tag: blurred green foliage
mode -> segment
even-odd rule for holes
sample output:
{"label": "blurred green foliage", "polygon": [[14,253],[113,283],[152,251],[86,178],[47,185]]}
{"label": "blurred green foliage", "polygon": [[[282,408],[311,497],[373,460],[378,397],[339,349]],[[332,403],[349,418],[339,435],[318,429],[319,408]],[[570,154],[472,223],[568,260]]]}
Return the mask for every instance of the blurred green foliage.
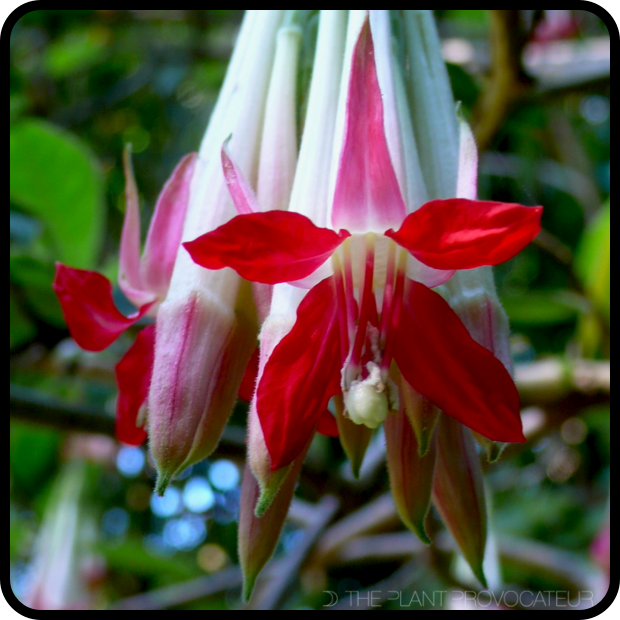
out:
{"label": "blurred green foliage", "polygon": [[72,135],[40,120],[28,119],[13,125],[10,136],[10,180],[11,202],[38,218],[49,237],[48,242],[50,254],[59,260],[83,268],[92,267],[99,253],[104,231],[103,189],[101,176],[97,163],[86,145]]}

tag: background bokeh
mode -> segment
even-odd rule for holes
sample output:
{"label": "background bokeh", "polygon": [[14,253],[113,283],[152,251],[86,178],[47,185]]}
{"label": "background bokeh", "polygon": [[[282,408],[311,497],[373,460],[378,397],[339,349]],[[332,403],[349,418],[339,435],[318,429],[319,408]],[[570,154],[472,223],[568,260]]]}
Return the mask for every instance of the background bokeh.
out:
{"label": "background bokeh", "polygon": [[[124,144],[132,143],[145,227],[162,184],[184,153],[197,149],[222,82],[242,11],[36,10],[24,15],[12,30],[10,44],[10,359],[11,405],[10,561],[13,593],[23,601],[34,595],[60,608],[223,609],[239,607],[239,575],[236,566],[236,523],[244,449],[245,408],[238,404],[218,452],[177,479],[162,499],[152,495],[153,471],[145,448],[119,447],[113,440],[114,366],[131,342],[130,334],[100,354],[83,353],[69,337],[51,285],[56,259],[81,268],[96,268],[115,281],[124,203],[121,157]],[[517,591],[567,591],[572,597],[592,591],[598,601],[607,591],[609,463],[609,387],[610,115],[609,32],[597,15],[583,11],[528,11],[436,10],[455,96],[472,124],[481,148],[480,198],[545,205],[542,236],[516,258],[496,270],[497,283],[514,332],[513,347],[529,442],[525,447],[510,447],[500,463],[488,466],[488,484],[493,496],[494,543],[499,547],[504,581]],[[374,439],[361,480],[353,481],[336,440],[318,436],[311,450],[269,579],[277,583],[285,560],[303,552],[292,587],[279,594],[278,606],[316,610],[330,601],[324,590],[340,593],[340,606],[348,602],[347,591],[456,592],[442,602],[458,610],[459,593],[472,585],[437,523],[435,549],[421,549],[385,508],[387,485],[382,437]],[[307,551],[304,538],[329,505],[319,501],[328,494],[338,498],[340,506],[332,523],[314,535],[318,542]],[[379,601],[387,608],[440,608],[404,595],[399,601]],[[131,309],[116,291],[119,309]]]}

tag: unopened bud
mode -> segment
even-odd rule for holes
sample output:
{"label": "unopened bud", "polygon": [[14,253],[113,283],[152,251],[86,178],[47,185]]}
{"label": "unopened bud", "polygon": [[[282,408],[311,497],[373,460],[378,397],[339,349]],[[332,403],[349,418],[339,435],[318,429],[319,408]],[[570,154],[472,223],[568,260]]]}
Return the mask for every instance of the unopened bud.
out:
{"label": "unopened bud", "polygon": [[388,468],[392,493],[397,510],[403,522],[425,543],[430,543],[425,527],[425,521],[430,507],[435,461],[434,441],[424,456],[420,456],[416,437],[409,419],[404,410],[402,403],[399,411],[388,415],[384,425]]}
{"label": "unopened bud", "polygon": [[410,422],[417,439],[417,449],[420,457],[424,456],[428,451],[431,445],[440,411],[432,403],[417,392],[405,379],[401,377],[399,389],[400,399],[404,406],[404,410]]}
{"label": "unopened bud", "polygon": [[239,521],[238,545],[239,559],[243,573],[244,582],[243,587],[243,596],[246,601],[250,598],[257,577],[275,550],[294,492],[297,481],[309,444],[306,448],[290,466],[290,470],[281,485],[279,491],[260,518],[255,515],[255,507],[261,493],[261,489],[249,465],[246,465],[242,486]]}
{"label": "unopened bud", "polygon": [[437,430],[437,456],[433,489],[433,501],[445,523],[477,578],[486,588],[486,580],[483,569],[487,537],[487,517],[483,478],[479,457],[470,430],[449,416],[441,415]]}
{"label": "unopened bud", "polygon": [[[209,291],[183,300],[168,299],[162,304],[158,316],[154,368],[150,387],[147,418],[150,447],[158,469],[157,493],[163,494],[170,480],[190,465],[207,457],[215,448],[231,413],[245,369],[255,346],[255,326],[251,317],[244,316],[241,310],[229,307]],[[246,282],[238,300],[240,305],[249,305],[249,287]]]}
{"label": "unopened bud", "polygon": [[281,468],[275,471],[271,471],[271,461],[266,444],[256,409],[256,402],[252,401],[248,417],[248,442],[247,457],[251,470],[259,485],[260,493],[254,508],[256,517],[262,517],[272,503],[291,469],[292,465]]}

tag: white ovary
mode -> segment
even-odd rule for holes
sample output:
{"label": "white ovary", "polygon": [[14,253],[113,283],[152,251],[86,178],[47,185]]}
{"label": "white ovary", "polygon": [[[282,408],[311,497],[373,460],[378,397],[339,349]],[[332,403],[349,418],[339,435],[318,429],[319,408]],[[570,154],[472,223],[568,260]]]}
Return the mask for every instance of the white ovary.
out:
{"label": "white ovary", "polygon": [[379,366],[373,362],[368,362],[367,367],[369,374],[366,379],[353,381],[349,389],[344,396],[344,402],[350,420],[356,424],[366,426],[372,429],[377,428],[386,418],[388,411],[388,401],[385,391],[385,384],[382,379]]}

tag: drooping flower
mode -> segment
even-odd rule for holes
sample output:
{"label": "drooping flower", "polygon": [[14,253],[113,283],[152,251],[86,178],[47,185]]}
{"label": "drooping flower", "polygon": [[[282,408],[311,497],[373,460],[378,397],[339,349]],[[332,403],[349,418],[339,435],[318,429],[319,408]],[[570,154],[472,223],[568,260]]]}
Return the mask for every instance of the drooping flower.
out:
{"label": "drooping flower", "polygon": [[25,605],[35,610],[91,610],[97,608],[98,595],[105,569],[101,559],[95,553],[97,528],[94,516],[90,512],[86,502],[87,476],[83,462],[74,461],[64,465],[55,481],[43,517],[43,521],[33,548],[32,573],[22,600]]}
{"label": "drooping flower", "polygon": [[[196,262],[215,271],[229,266],[250,281],[274,286],[270,312],[260,332],[260,355],[257,386],[249,411],[248,467],[244,477],[240,519],[239,548],[247,598],[258,574],[273,551],[304,455],[315,432],[325,431],[327,405],[333,399],[340,442],[357,472],[374,428],[384,421],[389,473],[397,510],[405,523],[428,543],[424,524],[432,498],[477,576],[484,582],[482,563],[487,542],[484,491],[471,433],[456,420],[480,432],[484,440],[523,441],[518,396],[501,349],[488,346],[503,339],[500,332],[485,342],[486,318],[474,313],[465,325],[441,296],[431,290],[459,274],[481,274],[485,285],[489,267],[513,256],[538,233],[541,209],[476,200],[475,144],[461,140],[449,131],[459,126],[450,104],[433,19],[428,11],[408,11],[405,20],[420,49],[407,68],[422,72],[417,81],[440,93],[437,107],[446,117],[440,131],[428,131],[431,93],[414,95],[415,112],[391,51],[389,16],[386,11],[322,11],[306,123],[288,212],[263,213],[250,187],[229,160],[224,170],[240,216],[185,246]],[[451,300],[472,283],[460,276],[456,286],[441,292]],[[414,142],[412,121],[421,136],[437,135],[439,145]],[[423,167],[417,150],[433,163]],[[494,288],[485,291],[494,307]],[[472,475],[456,476],[455,466]],[[435,167],[446,155],[444,171]],[[260,531],[260,544],[251,539]]]}
{"label": "drooping flower", "polygon": [[[207,457],[215,448],[231,413],[248,363],[256,346],[256,311],[251,295],[251,287],[233,271],[207,272],[196,265],[182,248],[177,257],[169,293],[158,314],[154,367],[148,401],[148,428],[150,448],[158,468],[157,492],[163,493],[169,481],[191,464]],[[249,11],[246,15],[225,80],[202,143],[190,192],[190,203],[182,238],[188,240],[229,220],[236,214],[222,170],[220,146],[232,134],[229,147],[239,169],[253,183],[263,167],[270,171],[274,162],[262,164],[260,152],[264,122],[270,114],[267,98],[270,82],[276,68],[274,62],[278,32],[282,25],[285,11]],[[282,104],[277,97],[271,107]]]}
{"label": "drooping flower", "polygon": [[247,280],[270,284],[319,280],[299,304],[296,323],[271,354],[257,388],[257,410],[274,471],[291,463],[306,445],[331,397],[342,392],[349,419],[374,429],[396,405],[390,375],[393,361],[408,383],[447,414],[494,441],[523,441],[516,388],[502,363],[474,340],[446,302],[430,288],[446,282],[456,270],[503,263],[522,249],[538,233],[541,208],[463,199],[432,200],[408,216],[385,137],[383,104],[379,87],[370,27],[366,20],[356,41],[349,83],[343,140],[331,211],[331,228],[317,227],[309,218],[294,212],[248,213],[239,216],[185,246],[197,263],[209,269],[231,267]]}
{"label": "drooping flower", "polygon": [[[331,163],[329,155],[334,138],[335,120],[333,110],[337,106],[344,53],[348,10],[323,10],[321,12],[304,128],[288,206],[290,211],[311,215],[320,223],[327,223],[327,202]],[[273,472],[269,454],[257,409],[256,394],[254,388],[248,415],[247,464],[243,479],[239,519],[239,558],[244,574],[244,597],[248,598],[256,578],[275,549],[305,456],[305,451],[310,445],[310,437],[304,450],[291,465]],[[271,301],[259,334],[260,348],[256,378],[259,383],[272,352],[295,324],[297,308],[307,291],[284,282],[273,286],[265,284],[254,285],[272,289]],[[316,431],[331,435],[338,433],[333,416],[325,409],[319,417]],[[260,210],[258,200],[254,200],[252,190],[238,177],[254,213]],[[260,178],[256,196],[262,205]],[[233,166],[233,161],[226,160],[225,166]],[[233,183],[229,186],[234,191],[237,186]]]}
{"label": "drooping flower", "polygon": [[[101,351],[114,342],[123,332],[145,316],[154,317],[167,294],[173,267],[181,241],[181,235],[189,198],[189,185],[194,169],[196,157],[193,153],[185,157],[176,168],[159,196],[150,225],[144,250],[140,253],[140,232],[139,201],[130,158],[130,152],[127,148],[123,157],[126,179],[126,207],[120,251],[119,285],[129,300],[138,307],[137,312],[127,317],[117,309],[113,299],[111,282],[104,276],[94,271],[73,268],[60,263],[56,264],[56,275],[53,286],[62,308],[70,333],[79,346],[88,351]],[[138,418],[147,395],[151,376],[155,331],[150,324],[140,332],[135,343],[127,352],[116,368],[119,396],[117,402],[116,433],[119,440],[130,445],[140,445],[146,438],[143,421]]]}
{"label": "drooping flower", "polygon": [[[55,285],[71,333],[80,346],[89,350],[102,350],[144,315],[157,320],[143,330],[116,369],[119,392],[116,436],[126,443],[141,444],[147,435],[159,475],[157,489],[161,494],[170,480],[187,466],[209,455],[215,448],[241,389],[246,368],[256,344],[256,310],[249,285],[231,270],[208,272],[195,265],[179,243],[228,221],[236,214],[221,167],[220,145],[228,136],[234,136],[230,147],[235,159],[235,169],[253,180],[258,177],[259,195],[266,209],[285,207],[295,166],[296,138],[295,92],[296,74],[295,46],[299,47],[300,31],[284,25],[285,11],[250,11],[246,14],[219,98],[198,154],[187,157],[175,172],[158,201],[141,257],[137,190],[127,153],[125,159],[127,207],[121,242],[119,286],[139,310],[127,318],[116,309],[112,297],[112,285],[102,275],[59,265]],[[270,286],[255,289],[259,313],[270,297]]]}
{"label": "drooping flower", "polygon": [[[257,387],[250,409],[248,456],[251,467],[244,475],[239,547],[247,597],[259,571],[273,551],[304,455],[314,432],[324,430],[327,406],[332,396],[342,445],[357,471],[373,429],[386,420],[388,466],[396,507],[404,522],[428,543],[424,523],[432,497],[477,576],[484,582],[482,563],[486,541],[484,495],[468,429],[443,421],[433,435],[441,410],[492,439],[522,442],[518,395],[505,365],[469,331],[446,302],[429,288],[444,284],[456,273],[475,273],[479,265],[496,264],[513,256],[537,234],[541,209],[477,201],[470,191],[458,199],[433,200],[419,207],[427,193],[411,135],[402,85],[389,63],[389,24],[386,11],[371,11],[372,37],[366,11],[349,11],[344,67],[338,68],[339,25],[337,11],[322,11],[312,87],[322,93],[309,112],[288,212],[261,213],[248,184],[227,166],[228,184],[241,216],[185,246],[197,263],[214,270],[231,267],[248,280],[275,285],[271,309],[260,333],[261,351]],[[427,182],[431,195],[447,196],[448,174],[434,174]],[[475,184],[476,167],[461,165],[460,188]],[[334,113],[332,76],[341,73],[340,112]],[[321,72],[320,53],[331,54],[332,70]],[[456,464],[473,474],[458,481],[450,469]],[[324,172],[333,169],[333,188],[326,192]],[[446,491],[456,487],[460,497],[446,505]],[[260,553],[250,538],[261,531]],[[465,511],[473,505],[481,509],[469,519]],[[423,11],[422,27],[435,26]],[[375,57],[374,34],[382,51]]]}

